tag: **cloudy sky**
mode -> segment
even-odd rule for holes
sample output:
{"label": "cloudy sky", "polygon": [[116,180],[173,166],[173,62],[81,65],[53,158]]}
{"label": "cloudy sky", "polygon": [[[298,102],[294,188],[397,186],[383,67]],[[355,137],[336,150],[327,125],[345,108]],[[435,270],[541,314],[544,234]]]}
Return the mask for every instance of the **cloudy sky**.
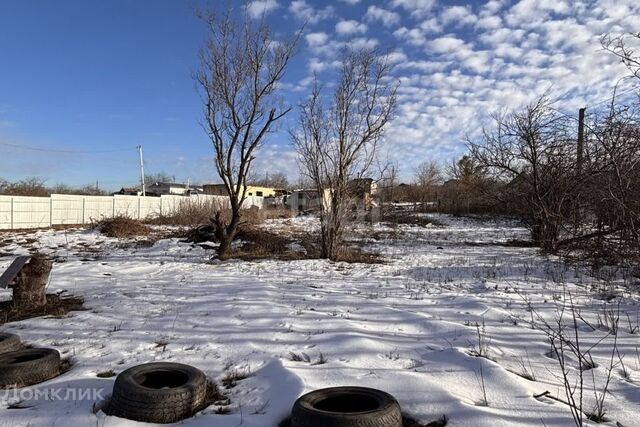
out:
{"label": "cloudy sky", "polygon": [[[540,0],[470,2],[427,0],[257,0],[249,3],[248,12],[257,19],[264,16],[279,37],[284,37],[307,22],[300,49],[286,77],[282,96],[294,106],[309,90],[313,74],[330,81],[340,48],[347,46],[378,48],[395,63],[395,77],[400,80],[398,116],[387,131],[385,156],[399,162],[403,178],[409,180],[416,165],[424,160],[450,161],[464,153],[463,137],[477,132],[491,112],[521,106],[548,90],[558,102],[557,107],[572,115],[582,106],[595,108],[610,96],[613,85],[628,72],[599,46],[601,34],[640,31],[640,2],[629,0],[580,1]],[[137,144],[144,145],[147,169],[153,172],[165,171],[180,180],[214,180],[210,145],[198,122],[201,106],[190,75],[197,65],[196,54],[205,32],[193,14],[197,1],[87,0],[33,1],[1,0],[0,11],[0,178],[13,179],[39,175],[52,183],[82,184],[97,181],[111,189],[137,181]],[[261,153],[257,165],[261,170],[281,171],[296,176],[296,159],[285,132],[274,134]],[[211,1],[212,8],[242,3]],[[632,80],[620,83],[625,90],[632,87]],[[293,113],[286,120],[293,124]]]}

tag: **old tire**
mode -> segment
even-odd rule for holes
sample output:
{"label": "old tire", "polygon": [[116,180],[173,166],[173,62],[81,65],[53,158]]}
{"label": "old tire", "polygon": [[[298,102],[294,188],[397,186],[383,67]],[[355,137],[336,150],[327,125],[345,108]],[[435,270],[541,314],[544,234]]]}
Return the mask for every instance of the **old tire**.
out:
{"label": "old tire", "polygon": [[14,386],[21,387],[40,383],[50,379],[59,375],[60,371],[60,355],[57,350],[45,348],[31,348],[0,354],[0,387]]}
{"label": "old tire", "polygon": [[176,363],[155,362],[141,365],[130,368],[119,374],[115,381],[109,410],[109,414],[133,420],[155,423],[173,423],[192,416],[204,407],[206,400],[207,381],[204,373],[196,368],[187,365]]}
{"label": "old tire", "polygon": [[21,347],[21,340],[17,335],[8,333],[0,333],[0,354],[13,351],[19,350]]}
{"label": "old tire", "polygon": [[300,397],[295,403],[292,410],[291,427],[402,427],[402,417],[400,407],[397,401],[389,394],[379,390],[361,387],[333,387],[314,391]]}

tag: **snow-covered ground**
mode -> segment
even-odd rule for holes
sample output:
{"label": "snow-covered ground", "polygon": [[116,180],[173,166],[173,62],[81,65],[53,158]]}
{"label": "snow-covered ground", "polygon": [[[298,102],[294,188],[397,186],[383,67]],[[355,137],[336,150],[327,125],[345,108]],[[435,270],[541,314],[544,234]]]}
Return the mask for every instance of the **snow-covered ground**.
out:
{"label": "snow-covered ground", "polygon": [[[544,318],[552,320],[565,289],[570,290],[584,320],[578,328],[584,347],[600,342],[591,352],[597,367],[585,372],[585,409],[591,409],[594,399],[592,381],[600,391],[606,378],[613,338],[603,327],[603,309],[620,306],[621,318],[617,344],[628,376],[624,378],[620,362],[613,370],[605,404],[609,421],[603,425],[637,426],[640,413],[640,333],[629,333],[638,326],[639,296],[624,290],[615,282],[605,283],[591,277],[588,271],[564,265],[558,259],[541,256],[536,249],[504,245],[510,239],[526,239],[526,230],[507,221],[483,221],[439,216],[447,226],[360,226],[356,234],[366,241],[366,249],[383,255],[384,264],[344,264],[321,260],[209,262],[212,251],[173,239],[162,240],[150,247],[123,247],[117,241],[86,230],[49,231],[0,235],[0,270],[10,265],[11,255],[36,247],[57,257],[48,291],[65,291],[85,298],[86,311],[72,313],[63,318],[39,318],[3,325],[1,330],[20,334],[23,340],[34,345],[55,347],[74,361],[70,372],[29,389],[103,389],[107,398],[115,378],[96,378],[97,373],[112,370],[117,373],[133,365],[153,361],[175,361],[195,365],[219,383],[225,373],[237,370],[250,375],[228,391],[230,413],[222,415],[213,406],[182,423],[186,426],[275,427],[289,412],[294,400],[302,393],[318,388],[342,385],[369,386],[385,390],[398,398],[404,412],[425,424],[447,414],[450,426],[573,426],[569,408],[553,398],[532,396],[548,391],[551,396],[566,399],[555,359],[549,356],[550,345],[543,332],[530,327],[529,303]],[[0,403],[0,426],[134,426],[142,424],[105,415],[94,400],[27,400],[17,405],[6,396]],[[271,221],[270,230],[318,227],[314,217]],[[478,329],[484,339],[491,359],[470,355],[478,346]],[[591,296],[602,289],[620,296],[608,302]],[[578,372],[575,359],[568,358],[572,373]],[[10,292],[0,289],[0,300],[10,299]],[[526,368],[536,381],[519,376]],[[482,406],[484,381],[488,404]]]}

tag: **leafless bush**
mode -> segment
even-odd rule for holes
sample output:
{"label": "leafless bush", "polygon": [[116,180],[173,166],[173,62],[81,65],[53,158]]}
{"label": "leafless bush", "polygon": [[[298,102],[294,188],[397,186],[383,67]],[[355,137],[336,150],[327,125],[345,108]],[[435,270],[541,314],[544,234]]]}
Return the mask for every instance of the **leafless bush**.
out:
{"label": "leafless bush", "polygon": [[101,220],[94,225],[94,229],[99,231],[108,237],[117,238],[129,238],[139,236],[145,236],[150,233],[150,229],[140,221],[124,216],[117,216],[115,217]]}
{"label": "leafless bush", "polygon": [[168,213],[164,213],[150,219],[145,222],[155,225],[191,226],[209,223],[215,212],[222,210],[221,203],[214,200],[197,201],[186,199],[183,203],[179,203],[178,208]]}
{"label": "leafless bush", "polygon": [[325,101],[317,81],[308,99],[302,103],[297,128],[290,132],[293,141],[301,161],[303,174],[312,181],[315,188],[322,198],[320,219],[321,223],[321,257],[334,260],[338,258],[342,245],[345,225],[348,219],[349,211],[350,182],[354,179],[363,178],[375,160],[376,147],[383,135],[385,127],[394,114],[396,102],[396,84],[390,81],[391,64],[375,52],[367,50],[344,51],[335,88],[329,102]]}
{"label": "leafless bush", "polygon": [[[534,310],[536,318],[534,322],[535,327],[545,333],[551,346],[551,351],[547,354],[556,359],[560,372],[559,378],[562,382],[565,393],[566,401],[561,401],[569,407],[576,426],[581,427],[585,425],[585,418],[597,422],[604,421],[607,411],[605,403],[613,370],[617,366],[616,355],[620,358],[617,342],[617,335],[610,331],[594,345],[586,346],[579,332],[580,310],[575,304],[572,294],[565,289],[562,301],[558,303],[554,320],[549,322]],[[597,385],[594,371],[597,366],[590,354],[596,348],[604,345],[606,338],[612,338],[609,361],[606,370],[606,376],[603,384]],[[594,403],[591,408],[585,407],[585,397],[589,390],[585,388],[585,375],[591,372],[592,388]],[[613,320],[615,324],[614,330],[618,331],[619,311]],[[578,362],[578,369],[574,369],[570,366],[572,357]]]}

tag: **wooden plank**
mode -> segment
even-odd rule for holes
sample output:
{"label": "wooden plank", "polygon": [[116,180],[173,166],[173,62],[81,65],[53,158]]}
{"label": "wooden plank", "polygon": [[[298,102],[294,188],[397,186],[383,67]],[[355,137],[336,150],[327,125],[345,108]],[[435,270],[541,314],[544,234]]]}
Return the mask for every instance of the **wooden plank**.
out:
{"label": "wooden plank", "polygon": [[6,271],[0,277],[0,288],[6,288],[12,283],[15,278],[26,264],[28,263],[31,258],[30,256],[18,256],[12,263]]}

